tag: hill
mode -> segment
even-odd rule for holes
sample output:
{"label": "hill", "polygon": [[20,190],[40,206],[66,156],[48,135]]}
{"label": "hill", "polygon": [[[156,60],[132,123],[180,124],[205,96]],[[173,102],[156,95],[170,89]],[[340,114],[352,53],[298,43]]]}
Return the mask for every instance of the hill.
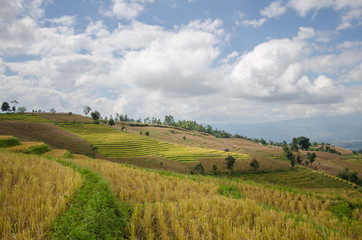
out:
{"label": "hill", "polygon": [[[112,128],[104,124],[95,125],[91,119],[80,115],[72,114],[61,114],[42,113],[38,114],[0,114],[0,134],[13,135],[23,141],[41,141],[53,148],[62,149],[67,149],[74,153],[106,159],[116,162],[130,163],[138,166],[159,169],[166,169],[182,173],[188,173],[200,162],[207,173],[213,172],[212,168],[215,164],[218,172],[227,172],[224,158],[228,155],[233,155],[237,158],[233,171],[245,173],[251,172],[250,161],[254,158],[258,160],[260,166],[257,172],[282,171],[290,171],[290,165],[283,155],[283,150],[279,147],[259,144],[244,139],[234,138],[219,138],[203,133],[199,133],[173,127],[119,122]],[[351,151],[341,148],[335,147],[342,155],[326,152],[316,152],[317,158],[312,168],[336,176],[339,171],[343,171],[347,168],[351,171],[357,172],[359,177],[362,178],[362,162],[359,155],[354,155]],[[301,151],[302,158],[306,158],[307,151]],[[148,130],[149,136],[144,136]],[[223,152],[227,148],[230,152]],[[125,125],[124,131],[120,130]],[[96,147],[98,152],[94,151]]]}
{"label": "hill", "polygon": [[56,126],[53,121],[58,121],[75,122],[76,120],[85,122],[89,122],[89,119],[79,115],[59,114],[0,114],[0,135],[11,135],[16,137],[23,141],[39,141],[47,143],[51,148],[64,148],[76,153],[89,156],[94,156],[94,153],[90,147],[90,144],[85,140],[75,135]]}

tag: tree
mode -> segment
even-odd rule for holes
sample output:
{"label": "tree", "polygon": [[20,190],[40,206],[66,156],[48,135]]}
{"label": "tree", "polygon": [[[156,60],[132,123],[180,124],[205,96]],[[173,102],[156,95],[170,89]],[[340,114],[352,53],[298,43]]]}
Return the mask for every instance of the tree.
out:
{"label": "tree", "polygon": [[51,108],[50,111],[50,113],[56,113],[56,110],[53,108]]}
{"label": "tree", "polygon": [[191,172],[191,174],[204,174],[204,168],[201,163],[200,163],[196,165]]}
{"label": "tree", "polygon": [[317,157],[315,153],[312,153],[312,155],[309,151],[307,154],[307,158],[309,161],[312,167],[312,164],[315,160],[316,156]]}
{"label": "tree", "polygon": [[259,168],[259,164],[257,160],[254,158],[250,163],[250,165],[253,169],[255,171]]}
{"label": "tree", "polygon": [[116,123],[115,122],[112,117],[111,119],[110,117],[110,121],[109,119],[108,123],[111,127],[112,126]]}
{"label": "tree", "polygon": [[96,121],[100,119],[101,115],[96,109],[93,113],[92,111],[91,114],[90,114],[92,118],[92,119]]}
{"label": "tree", "polygon": [[84,106],[83,109],[84,114],[87,116],[91,110],[92,109],[88,106]]}
{"label": "tree", "polygon": [[225,165],[226,163],[227,169],[231,170],[229,172],[229,175],[231,175],[231,171],[232,171],[233,167],[234,164],[236,159],[232,156],[230,155],[225,158],[226,162]]}
{"label": "tree", "polygon": [[16,100],[11,101],[12,105],[13,103],[12,110],[15,114],[16,110],[16,106],[19,102]]}
{"label": "tree", "polygon": [[26,111],[26,107],[22,106],[24,107],[19,107],[18,110],[19,113],[24,113]]}
{"label": "tree", "polygon": [[3,102],[2,105],[1,109],[4,113],[5,111],[8,112],[10,111],[10,106],[8,102]]}
{"label": "tree", "polygon": [[172,115],[167,115],[165,116],[164,125],[172,126],[175,126],[175,121]]}
{"label": "tree", "polygon": [[297,138],[297,142],[301,147],[302,150],[308,150],[308,149],[311,144],[309,141],[310,141],[310,139],[306,137],[302,136],[301,136]]}
{"label": "tree", "polygon": [[296,160],[298,164],[301,164],[302,162],[302,158],[300,152],[298,151],[297,153]]}
{"label": "tree", "polygon": [[297,139],[294,137],[292,141],[291,149],[292,151],[297,152],[298,150],[298,146]]}
{"label": "tree", "polygon": [[292,167],[292,169],[293,169],[296,163],[295,161],[295,157],[293,157],[290,161],[290,163]]}
{"label": "tree", "polygon": [[147,136],[149,136],[149,134],[150,134],[148,130],[145,132],[146,137]]}

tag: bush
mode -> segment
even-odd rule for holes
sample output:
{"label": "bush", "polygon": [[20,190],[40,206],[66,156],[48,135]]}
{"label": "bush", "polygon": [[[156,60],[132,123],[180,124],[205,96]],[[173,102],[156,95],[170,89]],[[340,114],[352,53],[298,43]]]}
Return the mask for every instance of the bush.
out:
{"label": "bush", "polygon": [[148,129],[145,133],[146,136],[149,136],[149,132]]}
{"label": "bush", "polygon": [[345,169],[345,170],[341,172],[341,171],[338,172],[337,177],[338,177],[345,180],[349,181],[356,184],[360,185],[362,184],[360,179],[358,177],[358,173],[356,172],[350,172],[348,168]]}
{"label": "bush", "polygon": [[0,139],[0,148],[5,148],[19,145],[21,144],[19,140],[15,137],[11,137],[4,139]]}
{"label": "bush", "polygon": [[255,171],[259,168],[259,164],[257,160],[254,158],[250,163],[250,165],[253,169]]}
{"label": "bush", "polygon": [[44,153],[49,152],[51,150],[47,144],[43,144],[39,146],[35,146],[30,148],[25,151],[24,152],[24,153],[29,154],[35,154],[40,155]]}
{"label": "bush", "polygon": [[201,163],[200,163],[196,165],[191,172],[191,174],[204,174],[204,168]]}

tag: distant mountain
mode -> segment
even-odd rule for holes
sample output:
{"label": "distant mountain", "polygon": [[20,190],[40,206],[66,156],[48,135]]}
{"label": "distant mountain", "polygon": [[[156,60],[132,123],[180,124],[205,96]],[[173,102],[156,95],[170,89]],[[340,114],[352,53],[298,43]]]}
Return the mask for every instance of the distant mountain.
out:
{"label": "distant mountain", "polygon": [[233,123],[234,124],[220,125],[216,126],[234,134],[237,133],[241,135],[253,138],[263,138],[266,140],[276,141],[280,142],[284,140],[291,142],[293,137],[304,136],[310,138],[312,142],[327,142],[342,147],[355,150],[362,149],[362,113],[357,114],[328,117],[319,117],[298,119],[281,121],[277,122],[241,124]]}

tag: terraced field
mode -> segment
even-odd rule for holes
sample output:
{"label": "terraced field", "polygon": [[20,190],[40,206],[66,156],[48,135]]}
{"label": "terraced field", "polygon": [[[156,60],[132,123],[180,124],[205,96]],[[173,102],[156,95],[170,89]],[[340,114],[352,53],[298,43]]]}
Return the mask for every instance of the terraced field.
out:
{"label": "terraced field", "polygon": [[141,135],[127,133],[116,129],[105,126],[92,124],[85,124],[81,123],[75,124],[61,123],[57,125],[85,139],[98,148],[98,152],[105,155],[110,158],[127,158],[134,157],[159,156],[177,161],[196,161],[201,158],[223,158],[228,155],[232,155],[238,159],[245,159],[249,157],[249,155],[237,153],[226,153],[222,151],[184,146],[161,141]]}

